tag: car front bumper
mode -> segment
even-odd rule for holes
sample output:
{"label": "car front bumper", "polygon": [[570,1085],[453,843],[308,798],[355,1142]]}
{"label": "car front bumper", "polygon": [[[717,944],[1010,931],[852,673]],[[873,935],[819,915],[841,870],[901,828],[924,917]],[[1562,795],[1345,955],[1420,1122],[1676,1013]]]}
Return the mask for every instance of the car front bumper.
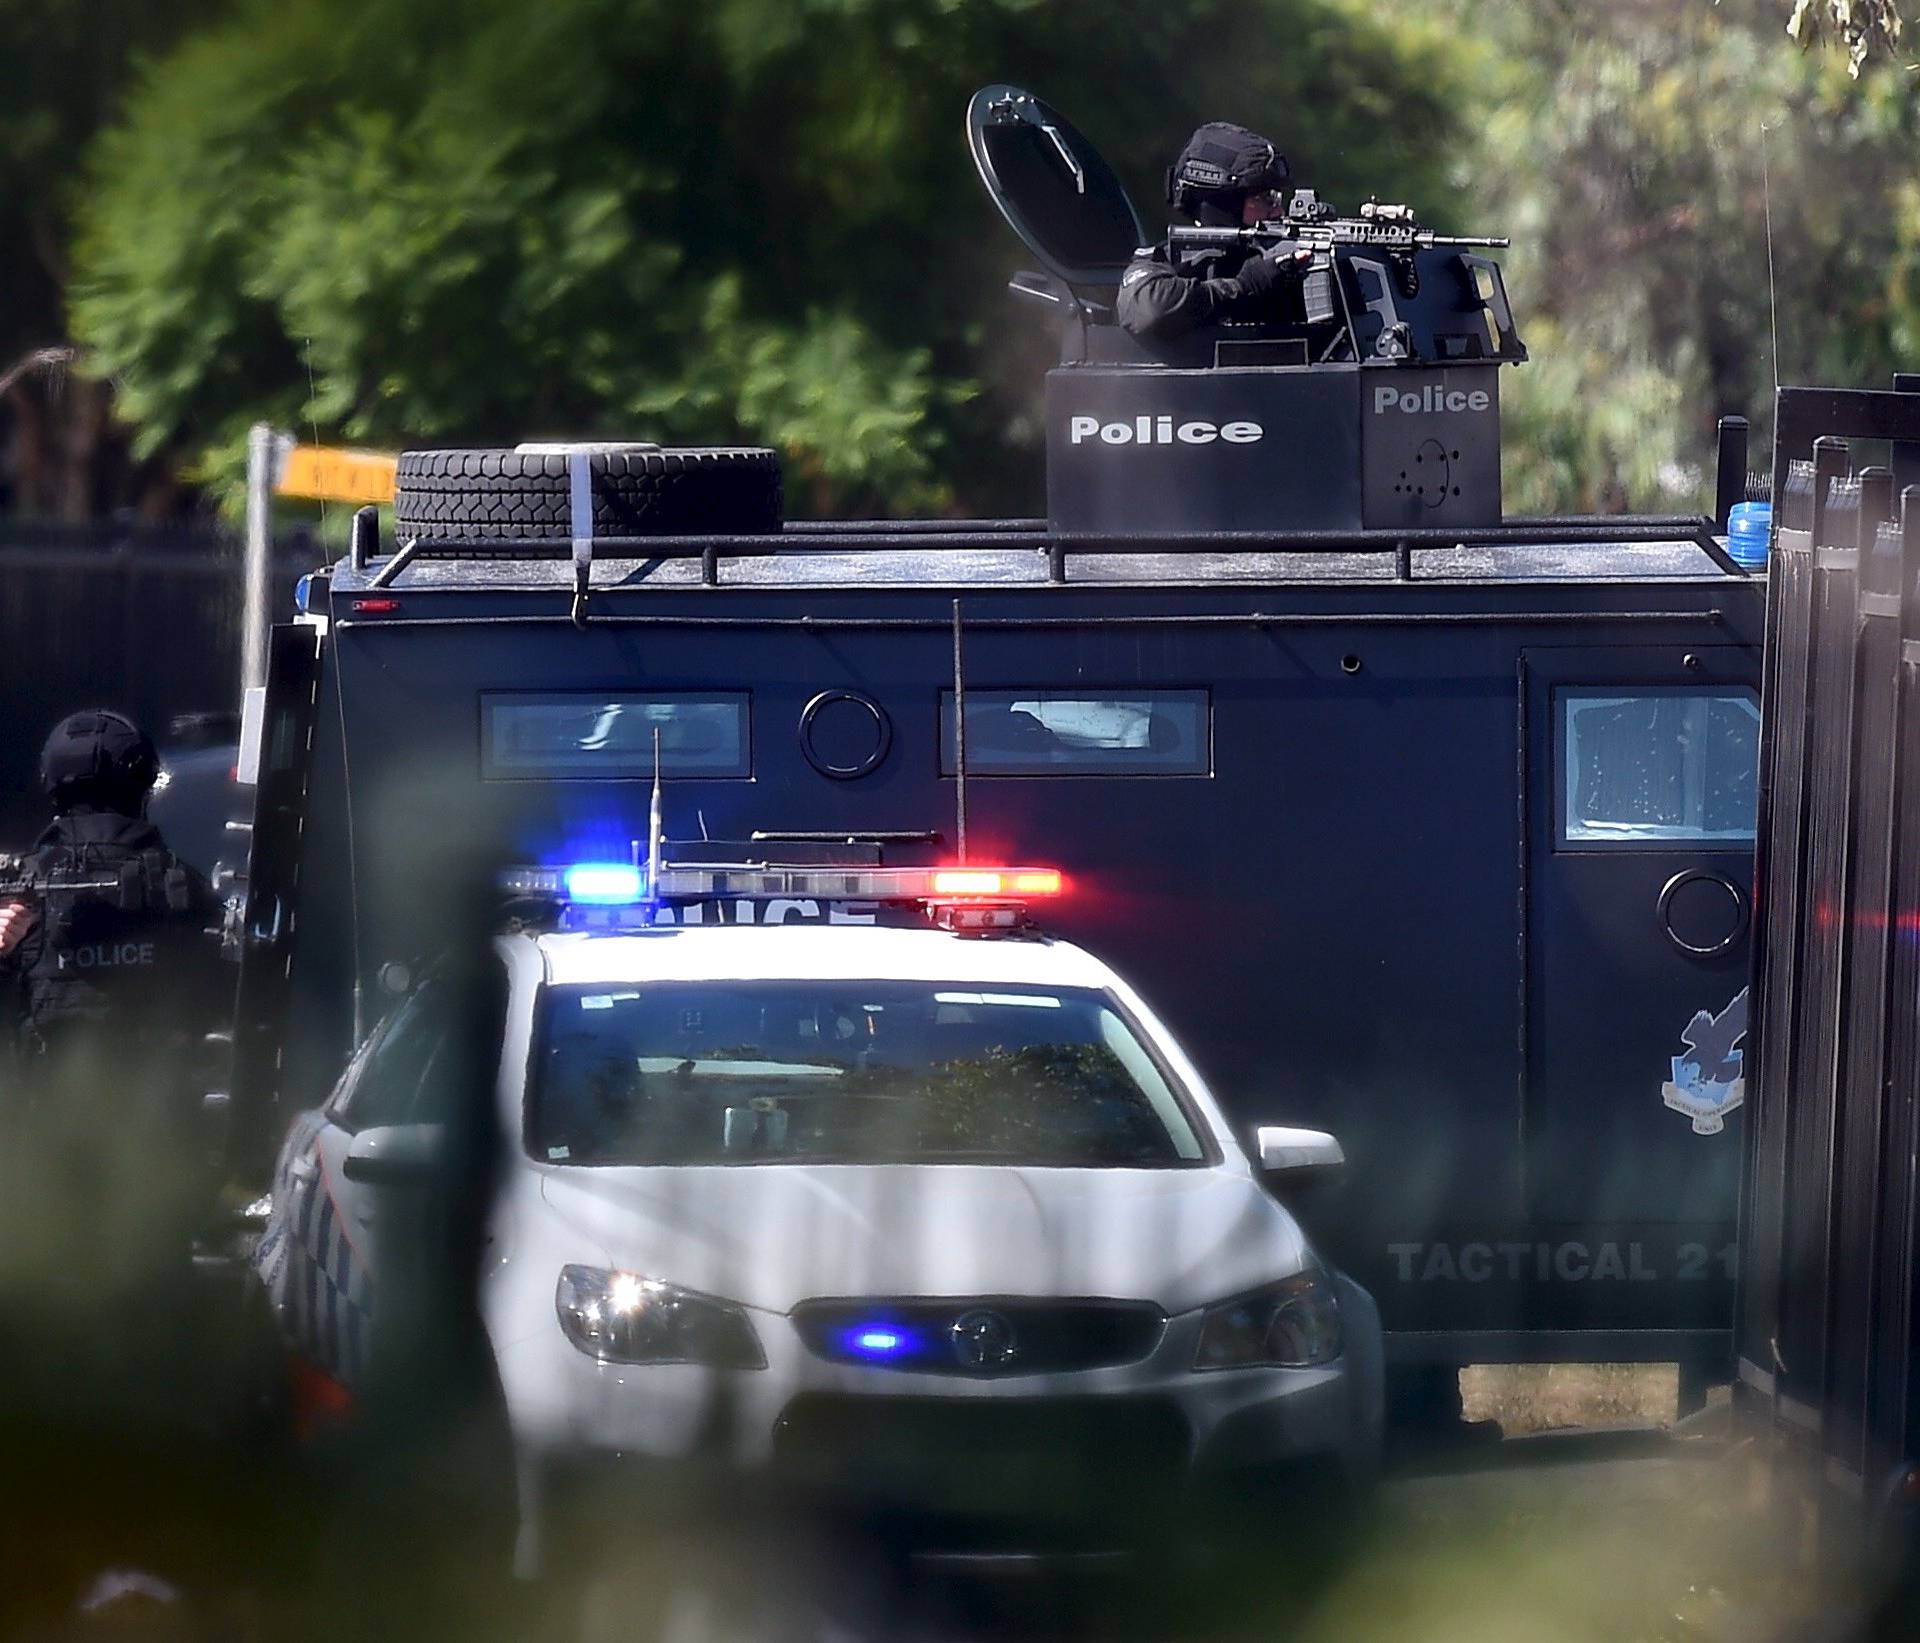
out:
{"label": "car front bumper", "polygon": [[1152,1352],[1138,1362],[1073,1373],[976,1378],[831,1362],[809,1351],[784,1318],[755,1316],[768,1366],[750,1371],[602,1363],[580,1352],[554,1330],[501,1351],[498,1362],[521,1471],[523,1551],[545,1539],[536,1520],[606,1490],[639,1491],[658,1509],[701,1513],[742,1498],[908,1526],[943,1544],[1112,1542],[1117,1530],[1148,1535],[1240,1480],[1288,1475],[1294,1462],[1323,1457],[1352,1477],[1366,1473],[1377,1445],[1377,1326],[1363,1293],[1353,1292],[1365,1313],[1350,1313],[1348,1353],[1321,1368],[1193,1371],[1200,1314],[1172,1318]]}

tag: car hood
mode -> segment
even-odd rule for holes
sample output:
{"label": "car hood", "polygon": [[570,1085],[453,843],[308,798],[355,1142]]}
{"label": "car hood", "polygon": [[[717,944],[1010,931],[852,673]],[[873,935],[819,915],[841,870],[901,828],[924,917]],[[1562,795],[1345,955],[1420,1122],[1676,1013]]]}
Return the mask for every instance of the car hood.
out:
{"label": "car hood", "polygon": [[1010,1166],[764,1166],[558,1169],[540,1173],[554,1258],[629,1270],[778,1313],[810,1298],[834,1296],[1068,1296],[1150,1300],[1172,1315],[1289,1275],[1306,1263],[1306,1244],[1291,1217],[1252,1178],[1228,1169],[1025,1169]]}

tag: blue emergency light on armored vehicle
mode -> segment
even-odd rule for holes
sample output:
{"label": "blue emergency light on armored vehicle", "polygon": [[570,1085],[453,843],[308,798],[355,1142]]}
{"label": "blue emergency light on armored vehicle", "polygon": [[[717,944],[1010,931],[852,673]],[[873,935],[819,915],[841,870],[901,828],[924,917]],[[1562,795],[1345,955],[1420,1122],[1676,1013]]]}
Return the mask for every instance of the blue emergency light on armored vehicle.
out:
{"label": "blue emergency light on armored vehicle", "polygon": [[1060,532],[1185,533],[1197,528],[1228,530],[1483,527],[1500,521],[1499,365],[1525,361],[1498,264],[1480,252],[1505,246],[1505,238],[1442,236],[1422,226],[1409,205],[1368,201],[1349,219],[1307,187],[1293,190],[1283,217],[1253,226],[1174,228],[1170,250],[1234,243],[1297,247],[1306,261],[1300,319],[1286,324],[1217,323],[1168,342],[1142,343],[1117,326],[1114,302],[1125,268],[1148,237],[1118,177],[1068,121],[1033,95],[998,84],[977,93],[968,110],[968,143],[987,191],[1046,272],[1017,276],[1012,289],[1061,317],[1061,363],[1047,375],[1048,516]]}
{"label": "blue emergency light on armored vehicle", "polygon": [[[1502,519],[1498,499],[1498,367],[1523,358],[1495,265],[1387,208],[1341,219],[1308,197],[1280,224],[1319,262],[1335,314],[1275,336],[1210,335],[1170,362],[1111,322],[1119,274],[1147,234],[1109,166],[1060,117],[1021,91],[991,87],[969,109],[968,135],[983,178],[1047,272],[1018,282],[1060,317],[1064,347],[1048,378],[1049,518],[784,522],[773,452],[601,444],[403,454],[391,542],[365,510],[346,556],[313,579],[302,615],[275,632],[264,706],[236,1044],[235,1108],[261,1138],[322,1096],[382,1008],[382,982],[468,930],[452,867],[489,893],[501,869],[527,862],[586,919],[618,922],[670,887],[675,922],[852,922],[878,891],[982,909],[1045,894],[1057,861],[1074,891],[1046,902],[1048,930],[1116,965],[1168,1022],[1243,1135],[1280,1119],[1338,1132],[1348,1160],[1344,1190],[1302,1209],[1328,1256],[1378,1297],[1395,1362],[1442,1397],[1452,1365],[1503,1359],[1728,1361],[1743,1084],[1731,1026],[1746,977],[1764,592],[1720,538],[1749,485],[1743,422],[1726,420],[1713,514]],[[885,1357],[901,1320],[861,1316],[848,1350]],[[650,850],[656,781],[675,825],[670,864]]]}

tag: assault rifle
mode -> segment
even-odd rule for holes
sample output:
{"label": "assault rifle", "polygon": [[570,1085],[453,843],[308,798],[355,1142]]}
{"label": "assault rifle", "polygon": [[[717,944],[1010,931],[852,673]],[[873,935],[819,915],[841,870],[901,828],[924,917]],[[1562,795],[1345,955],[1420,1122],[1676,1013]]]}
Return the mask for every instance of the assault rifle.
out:
{"label": "assault rifle", "polygon": [[1384,253],[1408,299],[1419,291],[1414,252],[1429,249],[1501,249],[1510,246],[1510,238],[1442,235],[1419,225],[1412,205],[1368,200],[1355,218],[1338,217],[1332,203],[1320,200],[1314,189],[1295,189],[1288,199],[1285,217],[1242,228],[1173,228],[1168,236],[1170,249],[1249,245],[1262,249],[1290,243],[1313,253],[1302,287],[1307,320],[1317,325],[1336,319],[1333,252],[1340,247],[1370,248]]}
{"label": "assault rifle", "polygon": [[189,871],[159,851],[147,851],[132,859],[105,867],[84,862],[66,868],[32,871],[21,857],[0,857],[0,905],[19,903],[33,909],[28,933],[37,928],[56,941],[63,942],[83,901],[130,915],[144,911],[182,913],[195,906]]}
{"label": "assault rifle", "polygon": [[107,869],[86,865],[37,871],[29,869],[19,856],[0,856],[0,901],[31,901],[51,895],[92,895],[121,912],[152,910],[187,911],[193,904],[190,876],[184,866],[167,866],[163,852],[151,851]]}

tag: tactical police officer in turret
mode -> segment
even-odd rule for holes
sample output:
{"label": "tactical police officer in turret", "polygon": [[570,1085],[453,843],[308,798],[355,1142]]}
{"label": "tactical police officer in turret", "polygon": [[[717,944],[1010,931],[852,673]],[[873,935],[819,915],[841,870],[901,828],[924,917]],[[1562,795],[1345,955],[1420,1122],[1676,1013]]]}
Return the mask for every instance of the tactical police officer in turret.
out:
{"label": "tactical police officer in turret", "polygon": [[215,897],[199,873],[172,853],[143,812],[160,768],[153,743],[132,721],[115,712],[95,710],[73,714],[56,726],[44,747],[39,771],[56,814],[29,854],[0,880],[0,1031],[10,1030],[18,1077],[0,1076],[32,1093],[43,1093],[71,1073],[122,1085],[123,1100],[148,1092],[171,1107],[209,1032],[224,1014],[223,960],[207,928],[214,918]]}
{"label": "tactical police officer in turret", "polygon": [[[1206,324],[1226,321],[1254,324],[1300,321],[1303,317],[1298,285],[1312,254],[1284,243],[1263,251],[1250,245],[1174,253],[1165,244],[1140,250],[1124,272],[1117,300],[1117,319],[1131,334],[1150,342],[1175,340]],[[1174,210],[1203,227],[1240,228],[1278,217],[1283,206],[1279,192],[1288,175],[1288,164],[1270,140],[1236,124],[1209,123],[1196,130],[1167,176],[1167,200]]]}

